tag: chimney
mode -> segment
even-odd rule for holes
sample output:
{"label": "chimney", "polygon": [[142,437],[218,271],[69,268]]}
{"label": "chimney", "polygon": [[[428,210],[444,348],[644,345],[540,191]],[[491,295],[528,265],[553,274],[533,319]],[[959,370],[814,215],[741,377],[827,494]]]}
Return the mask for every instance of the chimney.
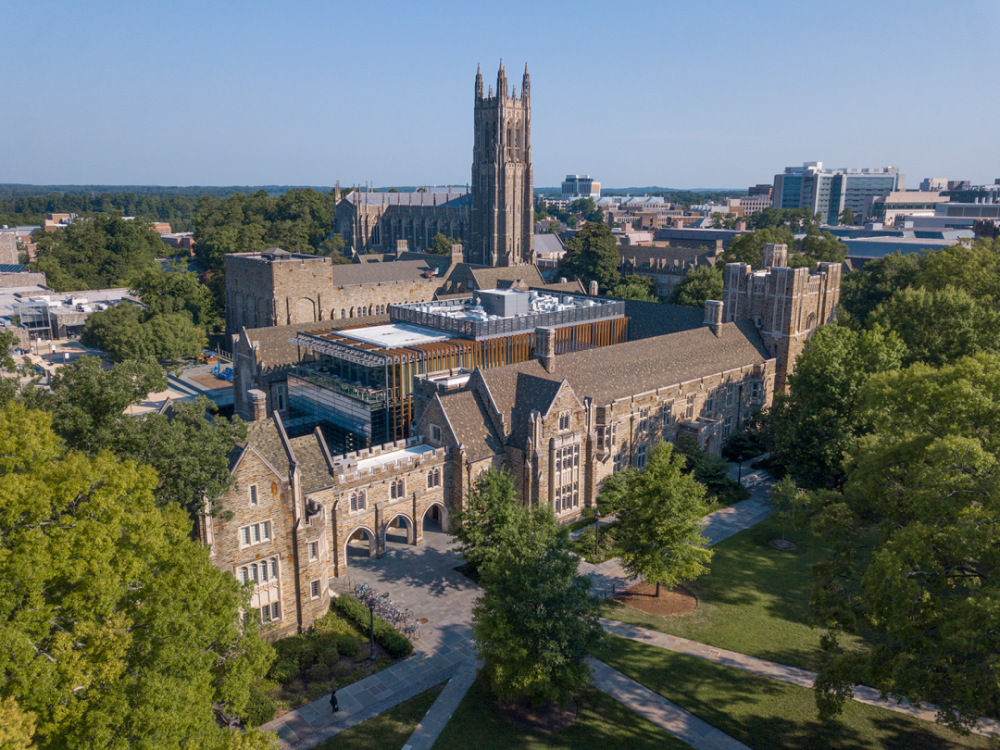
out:
{"label": "chimney", "polygon": [[680,219],[674,219],[672,225],[673,229],[682,229],[684,225],[682,220]]}
{"label": "chimney", "polygon": [[740,231],[741,232],[746,231],[747,227],[746,222],[742,220],[736,221],[735,227],[736,231]]}
{"label": "chimney", "polygon": [[588,292],[590,296],[598,296],[599,290],[599,286],[597,280],[590,280],[589,285]]}
{"label": "chimney", "polygon": [[558,282],[558,283],[563,284],[567,283],[567,278],[565,277],[559,277]]}
{"label": "chimney", "polygon": [[262,421],[267,418],[266,395],[262,390],[256,389],[251,389],[247,391],[247,395],[249,402],[249,421],[253,422]]}
{"label": "chimney", "polygon": [[724,304],[722,301],[710,300],[706,300],[705,305],[705,320],[704,322],[717,337],[721,337],[721,329],[723,322],[723,316]]}
{"label": "chimney", "polygon": [[547,372],[552,373],[555,371],[555,348],[557,329],[550,327],[540,327],[535,329],[536,336],[535,349],[535,354]]}
{"label": "chimney", "polygon": [[463,262],[463,245],[460,243],[456,243],[451,245],[451,263],[459,263]]}
{"label": "chimney", "polygon": [[404,253],[408,252],[408,239],[401,239],[396,241],[396,257],[398,258]]}
{"label": "chimney", "polygon": [[763,263],[763,268],[780,267],[787,267],[787,245],[781,244],[767,243],[764,248]]}

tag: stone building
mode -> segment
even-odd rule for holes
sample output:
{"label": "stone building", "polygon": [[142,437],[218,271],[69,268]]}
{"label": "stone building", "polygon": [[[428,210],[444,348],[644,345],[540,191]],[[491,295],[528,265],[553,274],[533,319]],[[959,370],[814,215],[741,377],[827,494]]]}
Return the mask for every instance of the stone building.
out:
{"label": "stone building", "polygon": [[371,317],[385,312],[390,304],[426,302],[448,295],[466,293],[479,289],[522,283],[527,286],[540,286],[545,283],[536,267],[527,265],[511,268],[493,268],[463,263],[461,245],[454,245],[450,255],[409,252],[406,240],[399,240],[396,253],[359,257],[359,263],[335,264],[327,257],[291,253],[276,247],[261,253],[233,253],[225,256],[226,300],[226,330],[229,337],[238,336],[241,329]]}
{"label": "stone building", "polygon": [[840,263],[818,263],[814,268],[787,268],[787,245],[769,243],[765,248],[763,270],[755,271],[747,264],[739,263],[727,264],[724,273],[724,321],[750,320],[755,324],[761,336],[778,363],[776,387],[783,390],[797,358],[818,326],[830,322],[835,318],[839,300],[842,267]]}
{"label": "stone building", "polygon": [[[237,404],[250,423],[248,439],[233,452],[231,466],[237,483],[200,522],[199,535],[217,565],[256,585],[251,605],[279,636],[307,629],[327,608],[330,580],[348,572],[351,555],[378,555],[388,541],[420,545],[427,523],[443,529],[459,511],[478,474],[493,465],[508,467],[523,502],[548,505],[562,522],[573,520],[595,502],[605,477],[630,466],[642,468],[654,443],[690,435],[706,451],[718,453],[726,436],[741,429],[754,410],[768,406],[809,335],[835,315],[840,276],[838,264],[820,264],[814,269],[785,269],[785,248],[779,245],[766,248],[767,269],[755,272],[739,264],[727,265],[725,301],[707,301],[704,310],[654,303],[615,301],[628,320],[629,342],[583,349],[568,345],[565,333],[578,322],[568,318],[538,319],[530,358],[504,362],[458,361],[448,370],[414,375],[412,437],[333,455],[328,425],[299,426],[300,436],[289,437],[295,416],[286,392],[277,390],[284,367],[301,360],[301,337],[350,332],[352,323],[301,324],[241,332],[248,359],[236,361]],[[486,336],[514,325],[503,316],[487,319]],[[594,312],[595,323],[614,323],[617,313]],[[416,305],[410,317],[430,313]]]}
{"label": "stone building", "polygon": [[473,263],[492,266],[508,266],[534,262],[531,238],[533,231],[533,183],[531,158],[530,83],[527,65],[522,80],[521,97],[517,96],[516,88],[508,89],[506,74],[501,61],[497,79],[495,96],[492,87],[484,97],[482,73],[477,69],[475,88],[475,122],[472,179],[471,243],[467,252],[467,260]]}
{"label": "stone building", "polygon": [[236,484],[219,502],[216,514],[207,508],[196,529],[215,566],[230,572],[242,582],[255,584],[250,606],[267,626],[269,637],[282,637],[304,631],[329,609],[330,580],[345,573],[352,540],[363,539],[364,543],[355,553],[375,555],[395,538],[414,545],[422,542],[425,521],[447,529],[448,510],[444,500],[447,479],[446,450],[433,448],[414,439],[341,456],[331,456],[321,430],[296,438],[289,438],[279,414],[265,415],[263,392],[252,392],[254,407],[246,442],[234,449],[230,465]]}
{"label": "stone building", "polygon": [[375,192],[354,190],[337,203],[334,214],[334,228],[342,236],[349,250],[358,254],[393,251],[400,240],[406,240],[413,249],[423,251],[431,247],[435,236],[440,233],[468,247],[470,240],[471,201],[467,190],[449,190],[441,193],[433,189],[429,192]]}

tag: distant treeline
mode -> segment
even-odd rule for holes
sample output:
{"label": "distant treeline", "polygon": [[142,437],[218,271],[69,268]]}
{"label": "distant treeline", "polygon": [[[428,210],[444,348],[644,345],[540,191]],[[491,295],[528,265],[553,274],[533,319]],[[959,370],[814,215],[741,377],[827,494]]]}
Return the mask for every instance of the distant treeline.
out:
{"label": "distant treeline", "polygon": [[[236,195],[251,195],[262,190],[271,195],[281,195],[298,188],[294,186],[232,187],[203,187],[68,185],[46,185],[2,184],[0,188],[0,225],[30,225],[41,224],[48,213],[119,213],[152,221],[169,222],[173,231],[190,231],[194,229],[194,217],[199,209],[199,201],[204,198],[219,200]],[[329,192],[333,188],[318,188],[323,192]]]}

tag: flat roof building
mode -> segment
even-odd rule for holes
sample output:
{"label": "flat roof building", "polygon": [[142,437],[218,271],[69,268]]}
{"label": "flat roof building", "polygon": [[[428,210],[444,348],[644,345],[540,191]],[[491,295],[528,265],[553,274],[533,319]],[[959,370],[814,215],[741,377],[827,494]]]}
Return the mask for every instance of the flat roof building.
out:
{"label": "flat roof building", "polygon": [[823,169],[823,162],[806,162],[800,167],[787,167],[782,174],[775,175],[772,199],[773,207],[783,209],[808,209],[812,212],[821,214],[821,221],[826,224],[837,225],[845,208],[850,208],[855,217],[864,217],[868,199],[893,191],[904,189],[904,178],[896,167],[853,169]]}

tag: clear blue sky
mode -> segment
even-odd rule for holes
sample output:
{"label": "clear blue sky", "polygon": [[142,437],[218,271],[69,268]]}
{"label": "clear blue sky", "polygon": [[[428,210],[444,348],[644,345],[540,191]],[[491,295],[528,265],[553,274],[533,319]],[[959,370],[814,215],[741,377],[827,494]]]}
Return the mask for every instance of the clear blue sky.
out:
{"label": "clear blue sky", "polygon": [[769,180],[785,166],[817,159],[830,166],[900,166],[911,188],[927,175],[990,183],[1000,175],[1000,103],[995,76],[1000,67],[1000,4],[996,0],[819,2],[788,0],[689,2],[394,2],[155,0],[64,2],[6,0],[0,59],[7,105],[0,123],[0,182],[188,185],[364,183],[387,185],[467,183],[470,177],[474,75],[480,61],[487,82],[494,81],[500,57],[518,88],[525,61],[531,65],[535,186],[554,186],[566,172],[590,173],[606,186],[741,187]]}

